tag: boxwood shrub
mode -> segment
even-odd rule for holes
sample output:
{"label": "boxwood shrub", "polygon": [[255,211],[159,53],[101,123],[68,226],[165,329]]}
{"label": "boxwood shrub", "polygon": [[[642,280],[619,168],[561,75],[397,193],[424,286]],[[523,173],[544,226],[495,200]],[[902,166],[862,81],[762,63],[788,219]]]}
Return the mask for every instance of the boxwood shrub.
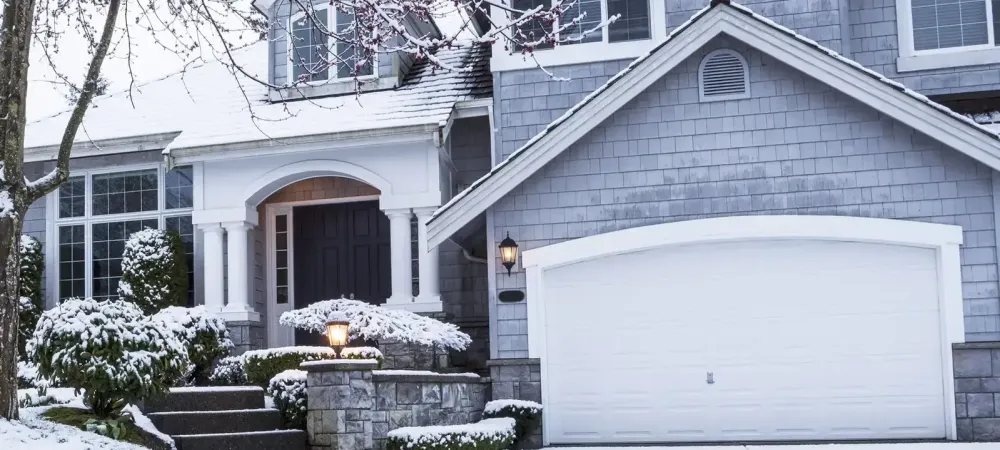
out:
{"label": "boxwood shrub", "polygon": [[522,400],[504,399],[499,400],[493,400],[486,404],[483,414],[483,419],[498,418],[510,418],[516,421],[515,429],[516,435],[516,439],[518,446],[540,426],[542,414],[542,405],[535,402]]}
{"label": "boxwood shrub", "polygon": [[210,384],[220,386],[241,386],[247,384],[247,376],[244,367],[242,356],[230,356],[221,359],[217,362],[209,378]]}
{"label": "boxwood shrub", "polygon": [[515,441],[515,420],[510,418],[491,418],[472,424],[444,426],[407,427],[397,429],[389,432],[387,437],[386,450],[507,450]]}
{"label": "boxwood shrub", "polygon": [[375,359],[378,363],[378,368],[381,369],[383,364],[384,358],[382,353],[377,348],[371,347],[350,347],[342,349],[341,357],[345,359],[361,360],[370,359]]}
{"label": "boxwood shrub", "polygon": [[298,347],[285,347],[251,351],[243,354],[243,365],[249,384],[260,386],[266,389],[271,379],[280,373],[290,369],[298,369],[301,362],[328,359],[334,359],[335,355],[332,349],[328,347],[314,347],[300,346]]}
{"label": "boxwood shrub", "polygon": [[307,408],[307,399],[306,384],[307,372],[296,369],[290,369],[280,373],[270,380],[267,390],[268,395],[272,397],[276,409],[281,413],[284,427],[288,429],[306,429]]}

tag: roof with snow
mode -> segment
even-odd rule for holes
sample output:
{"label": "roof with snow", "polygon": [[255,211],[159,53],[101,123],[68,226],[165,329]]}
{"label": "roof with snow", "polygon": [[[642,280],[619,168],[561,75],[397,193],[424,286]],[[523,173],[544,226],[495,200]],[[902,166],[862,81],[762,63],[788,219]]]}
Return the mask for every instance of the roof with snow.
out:
{"label": "roof with snow", "polygon": [[969,117],[959,114],[896,82],[761,15],[744,6],[725,0],[712,0],[708,5],[670,33],[666,38],[571,108],[482,177],[435,212],[428,224],[428,234],[431,246],[437,246],[461,230],[509,192],[633,98],[719,34],[727,34],[887,114],[996,169],[1000,169],[1000,135]]}
{"label": "roof with snow", "polygon": [[[171,149],[188,149],[266,140],[413,126],[443,124],[449,117],[456,102],[492,97],[492,80],[488,65],[490,48],[484,45],[438,50],[436,55],[446,67],[463,68],[459,70],[436,69],[426,60],[418,63],[396,89],[315,99],[272,103],[267,100],[268,88],[241,75],[235,75],[220,61],[207,62],[178,73],[137,86],[130,99],[127,91],[102,96],[95,99],[77,135],[77,144],[156,136],[162,142],[168,142]],[[51,147],[57,145],[69,116],[69,111],[30,122],[27,126],[25,142],[28,153],[54,153]],[[260,42],[234,53],[234,60],[249,73],[267,80],[267,42]],[[162,148],[163,144],[146,144],[152,148]]]}

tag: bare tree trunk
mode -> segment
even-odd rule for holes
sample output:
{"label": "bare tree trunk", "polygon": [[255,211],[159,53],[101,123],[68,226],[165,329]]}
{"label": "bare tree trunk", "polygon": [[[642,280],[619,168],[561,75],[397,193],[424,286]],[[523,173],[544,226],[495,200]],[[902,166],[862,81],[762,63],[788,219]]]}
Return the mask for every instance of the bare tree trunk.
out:
{"label": "bare tree trunk", "polygon": [[18,351],[17,346],[19,287],[19,276],[20,264],[19,241],[23,222],[21,213],[10,217],[0,219],[0,279],[0,416],[10,419],[18,418],[17,384],[16,379]]}

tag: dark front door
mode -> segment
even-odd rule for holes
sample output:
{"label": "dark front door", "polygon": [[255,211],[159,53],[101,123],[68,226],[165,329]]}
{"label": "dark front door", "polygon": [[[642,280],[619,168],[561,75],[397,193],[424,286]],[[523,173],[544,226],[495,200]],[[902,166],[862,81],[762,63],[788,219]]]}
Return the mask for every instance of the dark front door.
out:
{"label": "dark front door", "polygon": [[[293,212],[294,234],[294,300],[296,309],[305,307],[318,301],[352,296],[356,299],[374,303],[383,303],[391,294],[391,283],[389,223],[388,218],[379,210],[377,201],[296,207]],[[327,345],[323,335],[296,330],[295,345]]]}

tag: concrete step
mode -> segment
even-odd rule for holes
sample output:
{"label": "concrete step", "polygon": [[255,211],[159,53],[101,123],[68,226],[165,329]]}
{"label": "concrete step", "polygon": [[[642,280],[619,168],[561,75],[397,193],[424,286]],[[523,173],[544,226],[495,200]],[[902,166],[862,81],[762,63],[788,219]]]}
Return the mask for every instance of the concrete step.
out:
{"label": "concrete step", "polygon": [[152,413],[146,414],[160,432],[170,435],[188,435],[222,433],[233,433],[276,430],[281,429],[281,413],[275,409],[248,409],[246,410],[212,411],[177,411]]}
{"label": "concrete step", "polygon": [[146,401],[141,410],[146,413],[184,411],[221,411],[255,409],[263,408],[265,394],[262,388],[254,386],[236,386],[232,387],[210,387],[174,388],[163,398]]}
{"label": "concrete step", "polygon": [[278,430],[276,431],[269,431],[217,434],[179,435],[172,436],[176,444],[177,450],[245,450],[249,449],[274,450],[306,450],[307,435],[305,431],[297,430]]}

